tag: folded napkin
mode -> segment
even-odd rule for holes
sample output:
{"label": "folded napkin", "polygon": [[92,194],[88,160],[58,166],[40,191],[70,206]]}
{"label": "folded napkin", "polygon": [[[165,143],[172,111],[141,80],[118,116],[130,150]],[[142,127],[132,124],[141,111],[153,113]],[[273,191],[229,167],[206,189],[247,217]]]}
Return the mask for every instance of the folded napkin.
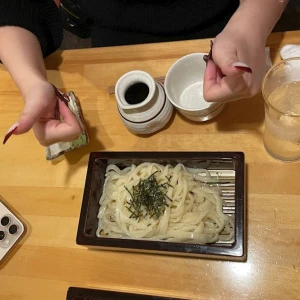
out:
{"label": "folded napkin", "polygon": [[300,45],[288,44],[287,44],[280,50],[280,54],[282,59],[286,59],[294,57],[300,57]]}

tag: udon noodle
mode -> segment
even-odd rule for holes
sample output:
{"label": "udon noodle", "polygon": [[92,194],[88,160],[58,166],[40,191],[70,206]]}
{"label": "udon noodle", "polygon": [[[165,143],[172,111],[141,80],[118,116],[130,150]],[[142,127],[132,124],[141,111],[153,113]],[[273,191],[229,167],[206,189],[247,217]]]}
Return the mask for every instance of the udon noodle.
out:
{"label": "udon noodle", "polygon": [[[156,163],[148,163],[146,162],[139,165],[132,165],[121,170],[115,165],[108,165],[106,171],[106,177],[100,202],[100,208],[98,216],[99,221],[97,233],[99,237],[103,236],[107,237],[141,239],[163,240],[172,241],[206,243],[212,243],[232,239],[234,233],[233,228],[233,219],[229,216],[224,214],[222,210],[222,201],[219,190],[211,188],[202,181],[209,179],[209,172],[205,170],[207,177],[197,175],[198,173],[186,168],[181,163],[174,166],[168,165],[164,166]],[[154,173],[156,181],[160,185],[166,186],[166,199],[170,199],[159,218],[155,218],[146,213],[141,218],[133,218],[132,213],[128,208],[128,204],[132,197],[130,190],[142,180],[149,178]]]}

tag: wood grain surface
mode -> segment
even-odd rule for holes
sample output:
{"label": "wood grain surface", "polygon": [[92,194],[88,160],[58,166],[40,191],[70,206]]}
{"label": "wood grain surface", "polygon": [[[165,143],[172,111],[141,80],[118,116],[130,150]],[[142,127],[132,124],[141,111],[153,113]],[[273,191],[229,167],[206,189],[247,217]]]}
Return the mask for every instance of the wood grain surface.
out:
{"label": "wood grain surface", "polygon": [[[49,80],[63,91],[73,90],[80,99],[91,141],[89,145],[52,162],[46,161],[44,148],[39,145],[32,132],[21,136],[12,136],[5,146],[0,145],[0,193],[6,202],[15,209],[26,223],[28,228],[26,236],[0,268],[0,299],[56,300],[65,299],[68,287],[72,286],[192,299],[300,299],[300,186],[299,181],[300,163],[283,163],[275,160],[266,153],[262,141],[264,118],[264,108],[262,94],[234,103],[228,103],[218,117],[206,123],[192,123],[176,113],[164,130],[149,136],[138,137],[128,132],[118,117],[114,95],[108,95],[108,87],[114,85],[119,77],[130,70],[139,69],[148,72],[154,77],[164,76],[169,68],[178,58],[193,52],[209,52],[209,40],[179,42],[97,49],[77,50],[58,52],[46,59]],[[120,253],[88,250],[75,244],[75,240],[89,152],[105,151],[243,151],[246,158],[247,170],[248,224],[248,262],[241,263],[127,253]],[[0,138],[3,139],[8,128],[17,121],[23,106],[22,98],[4,67],[0,65]],[[288,43],[300,43],[300,32],[273,33],[268,40],[273,62],[279,61],[279,48]]]}

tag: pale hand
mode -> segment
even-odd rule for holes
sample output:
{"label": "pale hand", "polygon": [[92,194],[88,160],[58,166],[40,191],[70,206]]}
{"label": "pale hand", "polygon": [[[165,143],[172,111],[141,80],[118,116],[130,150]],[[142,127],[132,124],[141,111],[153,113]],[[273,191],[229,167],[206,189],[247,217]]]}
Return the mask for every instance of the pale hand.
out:
{"label": "pale hand", "polygon": [[[252,42],[248,40],[246,35],[238,35],[229,31],[224,30],[215,38],[212,53],[213,61],[209,60],[206,68],[204,80],[204,97],[207,102],[227,102],[250,97],[254,95],[260,90],[262,81],[266,71],[265,44],[257,41],[252,43]],[[242,65],[244,64],[248,65],[252,70],[252,74],[243,71],[236,68],[234,65]]]}
{"label": "pale hand", "polygon": [[[32,128],[37,139],[41,145],[46,146],[59,142],[65,142],[75,140],[80,134],[82,130],[75,116],[63,101],[57,99],[54,88],[51,84],[43,80],[42,82],[36,83],[28,89],[24,96],[25,106],[21,114],[18,122],[12,126],[7,135],[5,140],[6,142],[11,133],[18,135],[28,132]],[[59,118],[62,117],[63,121]]]}

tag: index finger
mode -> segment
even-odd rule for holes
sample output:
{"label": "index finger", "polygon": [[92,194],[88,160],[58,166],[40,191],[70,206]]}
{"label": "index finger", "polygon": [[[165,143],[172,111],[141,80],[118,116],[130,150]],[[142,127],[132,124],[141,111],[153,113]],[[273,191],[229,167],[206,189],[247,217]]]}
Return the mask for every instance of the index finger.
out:
{"label": "index finger", "polygon": [[69,142],[74,140],[78,138],[78,137],[82,131],[81,127],[77,119],[73,113],[66,105],[63,101],[58,101],[58,105],[59,111],[63,119],[62,121],[57,119],[48,120],[44,123],[39,123],[34,125],[35,133],[39,141],[43,146],[47,146],[59,142]]}
{"label": "index finger", "polygon": [[224,76],[220,79],[217,70],[217,66],[211,61],[209,61],[206,68],[204,76],[203,91],[204,99],[208,102],[224,102],[230,100],[231,98],[235,98],[240,95],[246,90],[247,90],[247,86],[245,82],[242,74],[238,76],[237,75],[233,76]]}
{"label": "index finger", "polygon": [[55,136],[62,141],[68,141],[73,140],[78,137],[82,130],[80,125],[75,115],[74,114],[66,104],[62,101],[58,101],[58,106],[59,112],[63,119],[63,121],[59,121],[57,122],[53,132],[53,136]]}

